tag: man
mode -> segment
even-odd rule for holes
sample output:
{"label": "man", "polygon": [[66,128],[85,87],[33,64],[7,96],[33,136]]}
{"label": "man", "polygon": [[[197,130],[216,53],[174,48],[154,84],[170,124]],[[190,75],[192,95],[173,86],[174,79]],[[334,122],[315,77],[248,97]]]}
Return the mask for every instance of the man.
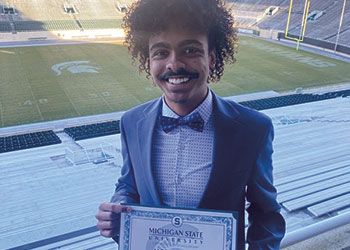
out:
{"label": "man", "polygon": [[139,68],[151,76],[153,81],[163,92],[162,97],[139,106],[125,113],[121,120],[121,131],[123,166],[111,203],[102,203],[96,216],[101,235],[118,240],[120,212],[129,209],[121,203],[132,203],[150,206],[160,206],[225,210],[238,212],[238,228],[237,249],[244,249],[245,242],[244,220],[245,200],[248,200],[249,225],[247,233],[247,239],[250,249],[278,249],[285,232],[285,222],[279,211],[280,207],[276,200],[276,191],[272,183],[272,151],[273,129],[270,119],[256,111],[241,106],[231,101],[223,100],[207,87],[210,82],[219,80],[223,73],[224,62],[235,62],[235,47],[237,40],[232,17],[225,8],[221,0],[141,0],[134,3],[124,19],[124,27],[126,31],[126,43],[133,59],[139,59]]}

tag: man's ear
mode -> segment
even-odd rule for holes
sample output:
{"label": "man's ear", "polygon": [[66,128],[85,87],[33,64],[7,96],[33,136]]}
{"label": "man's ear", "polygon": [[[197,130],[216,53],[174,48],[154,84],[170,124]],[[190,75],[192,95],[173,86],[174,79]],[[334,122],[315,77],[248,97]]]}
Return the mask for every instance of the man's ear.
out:
{"label": "man's ear", "polygon": [[216,55],[214,50],[211,50],[209,54],[209,66],[210,70],[214,70],[215,69],[216,59]]}

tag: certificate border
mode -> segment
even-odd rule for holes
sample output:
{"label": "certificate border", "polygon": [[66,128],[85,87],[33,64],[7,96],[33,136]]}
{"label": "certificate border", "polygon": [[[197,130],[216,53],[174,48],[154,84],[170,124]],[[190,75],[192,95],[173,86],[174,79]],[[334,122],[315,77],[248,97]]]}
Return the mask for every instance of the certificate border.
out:
{"label": "certificate border", "polygon": [[[130,247],[129,240],[131,232],[131,227],[132,217],[145,218],[159,219],[170,220],[174,217],[179,216],[184,220],[193,222],[197,224],[214,223],[218,225],[226,226],[226,240],[225,245],[223,250],[231,250],[235,249],[236,245],[237,238],[237,232],[235,237],[235,242],[232,242],[232,238],[234,229],[234,220],[236,220],[236,213],[232,212],[216,210],[190,209],[184,209],[156,207],[152,207],[136,205],[122,204],[124,205],[136,209],[126,213],[122,213],[121,225],[125,228],[120,233],[121,238],[120,240],[121,246],[120,244],[121,249],[126,250],[131,250]],[[237,231],[237,222],[235,224],[236,233]],[[199,214],[198,212],[202,212],[207,215]],[[196,212],[196,214],[191,214],[191,211]],[[216,214],[212,217],[210,213]],[[148,208],[153,211],[147,210]]]}

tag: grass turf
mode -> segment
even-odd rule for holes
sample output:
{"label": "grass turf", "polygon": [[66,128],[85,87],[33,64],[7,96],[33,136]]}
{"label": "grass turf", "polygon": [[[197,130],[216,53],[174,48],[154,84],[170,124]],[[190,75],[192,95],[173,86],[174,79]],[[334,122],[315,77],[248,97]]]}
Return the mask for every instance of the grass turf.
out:
{"label": "grass turf", "polygon": [[[161,92],[143,75],[139,75],[137,67],[132,66],[128,53],[123,45],[115,44],[97,43],[92,44],[49,46],[6,48],[0,48],[0,127],[36,122],[125,110],[135,105],[159,96]],[[237,56],[237,62],[233,65],[226,66],[224,76],[219,83],[212,84],[212,88],[220,95],[226,96],[270,90],[281,91],[290,90],[300,87],[307,87],[327,85],[350,81],[349,63],[339,61],[309,53],[299,51],[258,39],[247,37],[240,37],[240,43]],[[71,73],[88,65],[92,66],[88,70],[96,73]],[[56,67],[56,72],[52,67],[58,64],[78,61],[82,64],[73,63],[69,66]]]}

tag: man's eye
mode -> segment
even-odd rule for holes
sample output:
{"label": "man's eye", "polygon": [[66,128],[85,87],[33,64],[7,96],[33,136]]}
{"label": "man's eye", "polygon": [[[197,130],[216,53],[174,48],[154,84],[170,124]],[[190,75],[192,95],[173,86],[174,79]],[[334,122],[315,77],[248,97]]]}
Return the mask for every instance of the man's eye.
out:
{"label": "man's eye", "polygon": [[197,54],[201,52],[198,48],[190,47],[192,48],[186,48],[184,52],[186,53],[184,54],[191,55]]}
{"label": "man's eye", "polygon": [[168,52],[164,50],[159,50],[152,53],[152,55],[153,58],[163,58],[167,56],[168,54]]}

